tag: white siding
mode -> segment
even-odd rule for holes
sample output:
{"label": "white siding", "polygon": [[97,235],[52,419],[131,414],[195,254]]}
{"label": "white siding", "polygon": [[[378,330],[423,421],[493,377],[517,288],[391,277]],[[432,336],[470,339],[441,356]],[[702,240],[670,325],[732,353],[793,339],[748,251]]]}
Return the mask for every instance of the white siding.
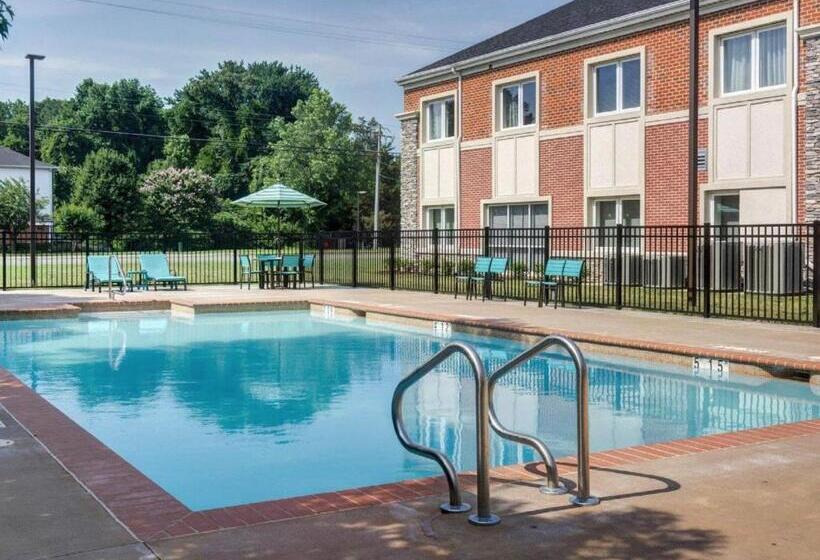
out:
{"label": "white siding", "polygon": [[590,126],[588,136],[588,169],[590,189],[639,188],[641,180],[642,153],[641,144],[642,125],[636,120],[607,122]]}
{"label": "white siding", "polygon": [[[51,169],[36,169],[36,184],[37,198],[46,200],[46,204],[42,212],[49,220],[53,215],[53,173]],[[17,178],[22,179],[27,186],[29,183],[29,170],[25,168],[10,168],[0,167],[0,180],[11,178]]]}
{"label": "white siding", "polygon": [[435,200],[455,196],[456,170],[455,149],[452,145],[434,148],[426,148],[422,150],[422,192],[424,200]]}
{"label": "white siding", "polygon": [[538,191],[538,141],[534,133],[516,136],[502,137],[497,139],[495,143],[495,197],[526,195],[536,195]]}

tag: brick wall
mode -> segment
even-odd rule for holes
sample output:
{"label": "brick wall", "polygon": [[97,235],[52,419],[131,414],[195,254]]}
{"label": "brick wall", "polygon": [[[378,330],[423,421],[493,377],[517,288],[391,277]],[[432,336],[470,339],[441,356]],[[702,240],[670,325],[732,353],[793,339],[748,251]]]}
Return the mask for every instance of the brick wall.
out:
{"label": "brick wall", "polygon": [[541,142],[539,158],[541,179],[540,183],[539,194],[551,196],[552,205],[551,212],[553,227],[571,227],[583,224],[584,210],[584,199],[583,186],[584,182],[583,149],[583,137],[578,136],[552,139]]}
{"label": "brick wall", "polygon": [[492,150],[488,148],[471,150],[462,152],[460,186],[459,227],[465,229],[477,228],[481,227],[480,200],[492,198]]}

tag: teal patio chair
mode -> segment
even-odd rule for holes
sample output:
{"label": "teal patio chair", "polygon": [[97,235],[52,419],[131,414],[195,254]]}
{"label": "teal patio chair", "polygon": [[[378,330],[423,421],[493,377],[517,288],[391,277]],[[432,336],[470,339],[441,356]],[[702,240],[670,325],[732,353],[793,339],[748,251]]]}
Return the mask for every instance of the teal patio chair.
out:
{"label": "teal patio chair", "polygon": [[314,266],[315,264],[315,255],[305,255],[302,259],[302,268],[301,281],[303,286],[306,286],[306,275],[310,273],[312,288],[315,288]]}
{"label": "teal patio chair", "polygon": [[566,288],[569,286],[574,286],[576,290],[576,303],[577,307],[581,308],[581,286],[585,261],[582,259],[567,259],[562,276],[560,288],[561,300],[562,306],[565,306],[566,294]]}
{"label": "teal patio chair", "polygon": [[240,277],[239,281],[240,289],[242,289],[243,282],[247,282],[249,291],[251,288],[252,277],[261,275],[261,270],[253,269],[250,257],[247,255],[240,255],[239,259],[240,269]]}
{"label": "teal patio chair", "polygon": [[143,283],[147,286],[153,283],[156,292],[158,284],[162,284],[176,290],[180,284],[183,284],[185,290],[187,290],[187,281],[186,277],[175,274],[170,270],[166,254],[161,253],[152,253],[148,254],[139,254],[139,260],[143,275]]}
{"label": "teal patio chair", "polygon": [[[524,297],[524,304],[526,307],[528,287],[537,286],[538,290],[538,306],[542,307],[546,299],[547,294],[551,291],[557,290],[563,274],[566,262],[566,259],[549,259],[545,265],[543,279],[527,281],[525,284]],[[557,296],[555,299],[557,307]]]}
{"label": "teal patio chair", "polygon": [[492,300],[493,294],[493,284],[496,283],[500,284],[504,290],[503,298],[506,302],[506,275],[509,259],[507,258],[493,257],[488,277],[489,283],[486,290],[482,291],[482,302],[487,297]]}
{"label": "teal patio chair", "polygon": [[479,282],[483,283],[487,274],[489,274],[492,261],[492,257],[477,257],[474,262],[473,271],[467,275],[460,275],[456,274],[454,278],[455,282],[454,298],[457,299],[459,283],[466,282],[465,290],[468,301],[474,293],[474,287]]}
{"label": "teal patio chair", "polygon": [[298,286],[299,277],[300,259],[298,255],[284,255],[282,259],[280,268],[274,272],[276,278],[280,279],[283,287],[287,287],[288,281],[292,279],[293,287]]}
{"label": "teal patio chair", "polygon": [[131,284],[129,279],[124,273],[116,256],[112,255],[91,255],[86,258],[87,270],[87,286],[93,291],[96,285],[100,293],[102,290],[102,286],[110,284],[117,287],[123,292],[127,287],[131,290]]}

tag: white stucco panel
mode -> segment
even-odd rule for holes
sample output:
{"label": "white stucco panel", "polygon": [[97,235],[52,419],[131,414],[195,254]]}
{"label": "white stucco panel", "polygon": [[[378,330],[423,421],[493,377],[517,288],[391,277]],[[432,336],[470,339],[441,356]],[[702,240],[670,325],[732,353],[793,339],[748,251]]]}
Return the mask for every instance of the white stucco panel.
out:
{"label": "white stucco panel", "polygon": [[716,177],[717,181],[724,180],[745,178],[749,176],[749,142],[748,105],[721,107],[716,109],[715,137]]}
{"label": "white stucco panel", "polygon": [[452,147],[437,150],[439,155],[438,195],[441,198],[454,196],[455,192],[455,149]]}
{"label": "white stucco panel", "polygon": [[750,153],[750,178],[783,177],[786,172],[784,143],[785,139],[785,130],[786,108],[785,100],[780,99],[765,102],[752,104],[750,108]]}
{"label": "white stucco panel", "polygon": [[612,188],[615,182],[614,159],[614,146],[615,140],[614,127],[610,124],[601,124],[603,125],[592,126],[589,131],[589,185],[591,189],[600,188]]}
{"label": "white stucco panel", "polygon": [[496,196],[511,196],[516,194],[516,170],[517,166],[516,147],[516,138],[507,138],[499,139],[496,144]]}
{"label": "white stucco panel", "polygon": [[615,152],[614,169],[615,187],[637,187],[640,179],[640,127],[637,121],[614,124]]}
{"label": "white stucco panel", "polygon": [[787,188],[777,188],[751,189],[740,191],[740,215],[743,224],[751,225],[762,224],[785,223],[789,221],[790,203]]}
{"label": "white stucco panel", "polygon": [[520,195],[527,194],[536,194],[538,190],[536,172],[536,167],[537,163],[536,158],[537,141],[535,136],[516,137],[516,194]]}

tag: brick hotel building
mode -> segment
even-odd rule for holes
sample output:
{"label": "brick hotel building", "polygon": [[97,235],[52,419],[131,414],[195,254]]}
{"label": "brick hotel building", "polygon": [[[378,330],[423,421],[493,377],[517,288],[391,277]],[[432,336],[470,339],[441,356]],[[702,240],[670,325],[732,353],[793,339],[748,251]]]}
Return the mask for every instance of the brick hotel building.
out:
{"label": "brick hotel building", "polygon": [[[401,228],[555,227],[611,225],[670,225],[687,223],[689,31],[689,0],[576,0],[400,78],[404,93],[404,110],[399,116],[402,138]],[[699,220],[715,224],[793,223],[820,219],[820,0],[701,0],[699,42]]]}

